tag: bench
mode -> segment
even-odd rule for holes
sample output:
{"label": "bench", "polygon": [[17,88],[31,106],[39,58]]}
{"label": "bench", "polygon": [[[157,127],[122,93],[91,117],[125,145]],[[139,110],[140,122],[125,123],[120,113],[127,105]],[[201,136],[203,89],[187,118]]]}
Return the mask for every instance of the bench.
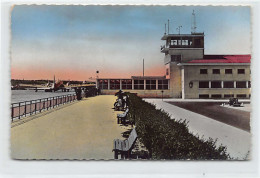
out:
{"label": "bench", "polygon": [[121,124],[126,124],[126,118],[129,111],[128,107],[125,112],[121,114],[117,114],[117,122],[118,124],[123,123]]}
{"label": "bench", "polygon": [[121,159],[130,158],[131,156],[131,152],[137,139],[137,134],[135,128],[133,128],[129,136],[126,140],[115,139],[114,142],[114,147],[112,151],[114,151],[114,159],[118,159],[118,154],[121,154]]}
{"label": "bench", "polygon": [[115,103],[114,104],[114,110],[117,111],[123,111],[124,109],[124,104],[122,103],[126,102],[122,100],[124,99],[117,99]]}

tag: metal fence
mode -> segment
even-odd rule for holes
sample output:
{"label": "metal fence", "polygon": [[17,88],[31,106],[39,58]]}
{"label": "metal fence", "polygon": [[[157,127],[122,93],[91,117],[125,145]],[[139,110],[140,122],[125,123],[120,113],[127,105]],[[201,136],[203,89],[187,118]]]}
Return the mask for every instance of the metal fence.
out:
{"label": "metal fence", "polygon": [[17,103],[12,103],[11,106],[11,115],[12,123],[14,119],[20,119],[21,117],[25,117],[28,115],[39,113],[44,110],[48,110],[52,108],[57,107],[66,103],[72,102],[76,100],[77,98],[76,94],[68,94],[70,95],[65,95],[52,97],[34,100],[21,102]]}

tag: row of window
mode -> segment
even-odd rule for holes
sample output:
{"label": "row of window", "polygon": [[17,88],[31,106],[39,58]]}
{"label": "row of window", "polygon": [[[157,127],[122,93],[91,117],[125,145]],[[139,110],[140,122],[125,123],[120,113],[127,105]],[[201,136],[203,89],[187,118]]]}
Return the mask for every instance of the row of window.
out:
{"label": "row of window", "polygon": [[[251,88],[251,82],[249,81],[235,81],[237,82],[231,81],[223,81],[223,88]],[[210,82],[208,81],[199,81],[199,88],[222,88],[222,86],[221,81],[211,81],[211,85],[210,87]]]}
{"label": "row of window", "polygon": [[179,39],[172,39],[174,40],[169,40],[167,44],[167,46],[171,45],[169,46],[195,46],[202,47],[203,43],[201,39],[194,39],[194,45],[193,44],[192,39],[188,39],[190,40],[186,39],[181,40]]}
{"label": "row of window", "polygon": [[[199,94],[199,98],[202,99],[206,99],[210,98],[209,94]],[[216,99],[222,98],[222,95],[220,94],[211,94],[211,98]],[[234,94],[225,94],[224,93],[223,98],[229,98],[234,97]],[[245,94],[237,94],[236,97],[239,98],[247,98],[247,95]],[[249,97],[250,99],[250,94]]]}
{"label": "row of window", "polygon": [[173,46],[178,45],[184,45],[185,46],[192,45],[192,41],[188,40],[171,40],[170,43],[170,45],[175,45]]}
{"label": "row of window", "polygon": [[[208,74],[208,69],[200,69],[200,74]],[[220,74],[220,69],[212,69],[212,74]],[[237,74],[245,74],[245,69],[237,69]],[[225,69],[225,74],[232,74],[233,73],[233,69]]]}
{"label": "row of window", "polygon": [[[132,80],[130,79],[125,79],[127,80],[122,80],[122,89],[127,89],[144,90],[144,87],[145,85],[146,86],[146,90],[156,90],[156,80],[146,80],[146,84],[144,85],[144,84],[144,80],[134,80],[134,89],[132,86]],[[110,89],[113,90],[119,90],[120,88],[120,81],[118,78],[117,80],[111,79],[110,82]],[[167,90],[168,88],[168,80],[158,80],[158,90]],[[108,80],[99,80],[99,85],[100,89],[108,89]]]}

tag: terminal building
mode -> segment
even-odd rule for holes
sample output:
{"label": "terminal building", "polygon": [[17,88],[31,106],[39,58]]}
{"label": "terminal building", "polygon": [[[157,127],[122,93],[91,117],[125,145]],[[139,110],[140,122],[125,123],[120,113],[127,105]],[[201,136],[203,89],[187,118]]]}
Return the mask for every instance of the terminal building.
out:
{"label": "terminal building", "polygon": [[136,93],[139,97],[148,97],[152,98],[159,97],[176,98],[189,99],[204,98],[202,99],[210,98],[217,99],[234,97],[241,98],[251,98],[251,70],[250,72],[251,55],[204,55],[204,33],[199,33],[191,32],[191,34],[166,34],[165,32],[161,40],[165,40],[165,45],[161,47],[161,52],[165,54],[164,61],[165,68],[166,68],[164,76],[133,76],[127,79],[121,79],[117,78],[113,79],[105,78],[101,78],[97,79],[97,85],[101,90],[101,94],[115,94],[120,89],[126,92]]}

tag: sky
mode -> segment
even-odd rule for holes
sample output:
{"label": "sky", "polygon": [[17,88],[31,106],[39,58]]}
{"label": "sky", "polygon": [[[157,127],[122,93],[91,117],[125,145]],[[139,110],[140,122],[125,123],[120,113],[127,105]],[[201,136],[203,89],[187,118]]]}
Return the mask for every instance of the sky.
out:
{"label": "sky", "polygon": [[160,52],[160,46],[164,45],[165,41],[160,40],[164,33],[164,24],[170,19],[170,33],[177,33],[176,28],[181,25],[181,33],[189,34],[191,31],[191,15],[193,10],[195,10],[196,16],[197,32],[205,32],[205,54],[251,54],[250,29],[250,7],[234,6],[224,7],[204,6],[87,6],[33,5],[18,5],[13,7],[11,17],[11,32],[12,36],[11,47],[11,79],[52,79],[54,75],[61,80],[88,80],[96,77],[96,72],[98,69],[100,78],[129,78],[132,76],[142,75],[143,71],[143,58],[145,61],[145,75],[153,75],[151,76],[165,75],[165,67],[163,62],[164,54]]}

